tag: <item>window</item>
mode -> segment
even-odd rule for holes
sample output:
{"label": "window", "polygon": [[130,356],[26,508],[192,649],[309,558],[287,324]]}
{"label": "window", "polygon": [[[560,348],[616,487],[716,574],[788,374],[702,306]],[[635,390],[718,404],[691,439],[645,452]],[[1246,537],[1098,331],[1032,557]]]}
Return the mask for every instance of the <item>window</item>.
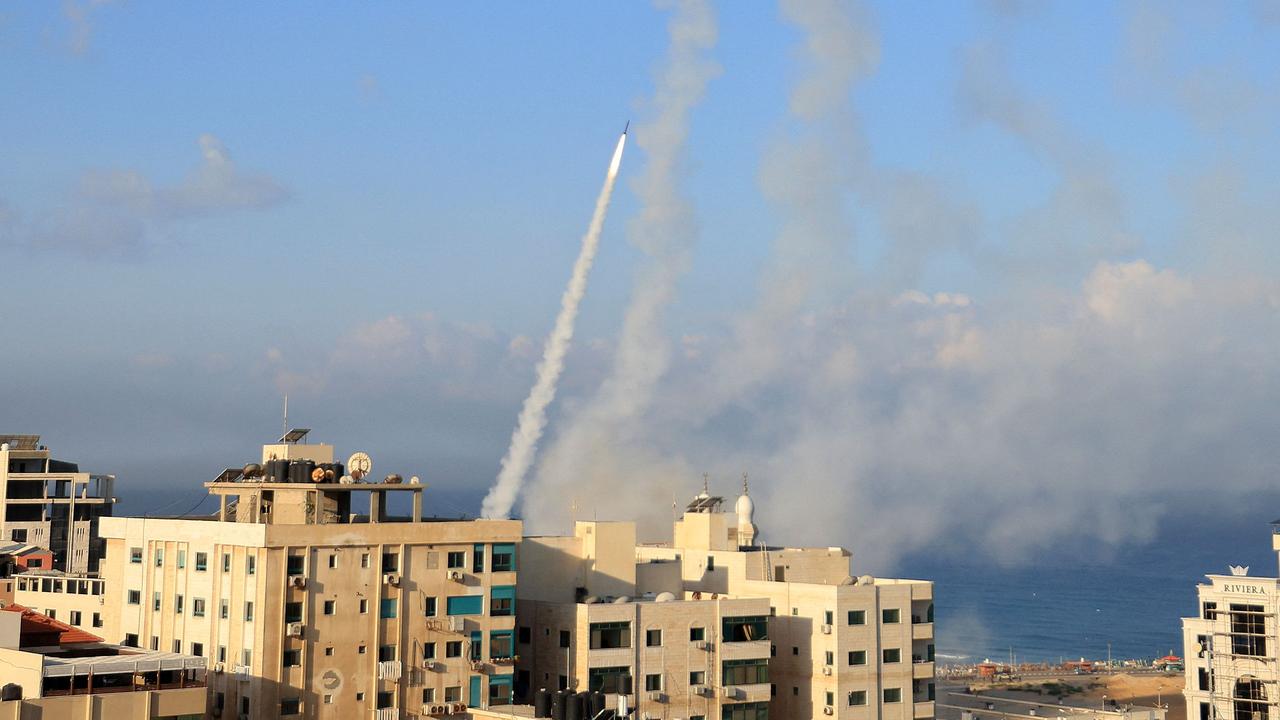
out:
{"label": "window", "polygon": [[490,706],[498,706],[511,704],[513,700],[513,676],[509,675],[495,675],[490,677],[488,693],[489,703]]}
{"label": "window", "polygon": [[691,642],[696,642],[703,641],[705,637],[705,628],[701,627],[691,627],[689,638]]}
{"label": "window", "polygon": [[883,691],[883,703],[896,703],[901,702],[901,695],[902,693],[901,688],[885,688]]}
{"label": "window", "polygon": [[179,550],[177,556],[177,567],[180,569],[184,569],[186,566],[186,550]]}
{"label": "window", "polygon": [[159,592],[153,592],[153,610],[158,612],[161,608],[162,604],[162,594]]}
{"label": "window", "polygon": [[723,661],[722,678],[724,686],[769,683],[768,660],[764,658],[756,659],[734,660]]}
{"label": "window", "polygon": [[768,720],[769,715],[768,710],[769,706],[769,702],[757,702],[753,703],[743,703],[726,706],[722,709],[722,720]]}
{"label": "window", "polygon": [[882,651],[882,662],[886,664],[899,663],[901,660],[901,650],[897,648],[889,648]]}
{"label": "window", "polygon": [[710,572],[715,570],[715,561],[714,556],[708,555],[706,559],[706,570]]}
{"label": "window", "polygon": [[485,547],[483,544],[475,544],[473,550],[473,572],[478,573],[484,573]]}
{"label": "window", "polygon": [[462,653],[462,641],[446,641],[446,658],[454,658],[461,657]]}
{"label": "window", "polygon": [[297,698],[285,698],[281,700],[280,709],[280,716],[291,715],[296,715],[300,714],[301,699]]}
{"label": "window", "polygon": [[798,646],[793,646],[792,649],[792,655],[794,656],[798,656]]}
{"label": "window", "polygon": [[203,656],[203,644],[198,642],[192,642],[191,645],[191,654],[197,656]]}
{"label": "window", "polygon": [[1202,606],[1202,618],[1209,620],[1214,620],[1217,616],[1216,610],[1217,606],[1217,602],[1204,602]]}
{"label": "window", "polygon": [[631,648],[630,622],[621,622],[594,623],[590,624],[590,649]]}
{"label": "window", "polygon": [[74,610],[70,612],[70,624],[75,625],[80,625],[82,621],[82,615],[81,611]]}
{"label": "window", "polygon": [[466,596],[456,596],[447,598],[446,613],[451,616],[458,615],[481,615],[483,612],[483,601],[484,599],[482,595],[470,595]]}
{"label": "window", "polygon": [[826,610],[824,613],[824,624],[829,625],[834,624],[834,612],[830,610]]}
{"label": "window", "polygon": [[154,560],[154,565],[157,567],[161,567],[163,564],[163,549],[158,547],[155,551]]}
{"label": "window", "polygon": [[662,691],[662,678],[661,674],[647,674],[645,677],[645,691]]}
{"label": "window", "polygon": [[514,615],[515,593],[515,586],[495,586],[491,589],[490,616],[509,616]]}
{"label": "window", "polygon": [[376,696],[376,707],[379,709],[389,708],[393,706],[393,693],[386,691],[379,691]]}
{"label": "window", "polygon": [[646,647],[658,647],[662,645],[662,629],[648,629],[646,632]]}
{"label": "window", "polygon": [[323,615],[334,615],[336,611],[336,601],[332,600],[327,600],[323,602]]}
{"label": "window", "polygon": [[495,631],[490,633],[490,657],[505,659],[513,657],[514,653],[513,632],[509,630]]}
{"label": "window", "polygon": [[139,647],[139,638],[137,634],[131,633],[126,633],[125,638],[124,645],[130,647]]}
{"label": "window", "polygon": [[231,571],[231,555],[228,553],[224,553],[222,556],[222,569],[223,573]]}
{"label": "window", "polygon": [[851,706],[863,706],[867,704],[867,695],[866,691],[852,691],[848,693],[848,704]]}
{"label": "window", "polygon": [[621,693],[626,689],[630,679],[629,668],[624,666],[616,667],[590,668],[588,672],[588,689],[593,692],[597,691],[607,693]]}
{"label": "window", "polygon": [[900,609],[884,609],[882,612],[882,622],[885,624],[895,624],[900,622]]}
{"label": "window", "polygon": [[559,648],[566,648],[570,647],[570,631],[564,630],[559,630]]}
{"label": "window", "polygon": [[429,704],[434,702],[435,692],[435,688],[424,688],[422,691],[422,704]]}
{"label": "window", "polygon": [[451,569],[461,569],[465,568],[466,558],[464,551],[450,551],[447,555],[447,567]]}
{"label": "window", "polygon": [[518,628],[518,642],[521,644],[527,644],[531,643],[531,628],[527,626],[522,626]]}
{"label": "window", "polygon": [[176,654],[181,654],[181,641],[176,639],[172,643],[172,652]]}
{"label": "window", "polygon": [[1208,668],[1201,667],[1197,669],[1198,677],[1198,689],[1204,691],[1209,690],[1209,685],[1210,681]]}
{"label": "window", "polygon": [[483,659],[482,649],[482,643],[483,633],[478,630],[470,632],[469,655],[469,659],[473,661],[479,661]]}
{"label": "window", "polygon": [[324,655],[331,658],[334,654],[334,649],[332,646],[324,647]]}
{"label": "window", "polygon": [[332,704],[333,700],[333,694],[323,694],[323,704]]}
{"label": "window", "polygon": [[298,555],[291,555],[287,557],[287,568],[286,573],[291,576],[302,575],[305,573],[305,557]]}
{"label": "window", "polygon": [[356,698],[357,702],[363,702],[364,700],[365,693],[363,692],[357,692],[356,694]]}
{"label": "window", "polygon": [[99,628],[103,627],[103,622],[100,613],[94,612],[92,615],[92,627]]}
{"label": "window", "polygon": [[249,601],[250,602],[245,602],[244,617],[244,621],[253,621],[253,602]]}
{"label": "window", "polygon": [[336,554],[329,554],[327,560],[328,568],[333,569],[337,568],[337,564],[338,558]]}
{"label": "window", "polygon": [[396,645],[383,645],[379,647],[378,658],[379,662],[387,662],[396,660]]}
{"label": "window", "polygon": [[359,602],[359,614],[368,614],[368,599],[361,599]]}
{"label": "window", "polygon": [[150,649],[154,651],[159,649],[159,636],[152,636],[150,643]]}
{"label": "window", "polygon": [[824,664],[828,666],[834,666],[834,655],[833,651],[826,651],[824,658]]}
{"label": "window", "polygon": [[834,705],[834,692],[830,691],[825,691],[825,705],[830,706]]}
{"label": "window", "polygon": [[381,557],[381,571],[385,573],[392,572],[397,572],[399,569],[399,558],[397,553],[391,552],[393,553],[383,553]]}
{"label": "window", "polygon": [[256,572],[256,556],[252,555],[248,555],[246,559],[246,571],[248,575],[254,575]]}
{"label": "window", "polygon": [[706,683],[705,671],[693,671],[689,673],[689,685],[705,685]]}
{"label": "window", "polygon": [[515,544],[494,544],[492,547],[491,564],[490,569],[494,572],[507,572],[516,570],[515,556]]}
{"label": "window", "polygon": [[380,617],[386,619],[397,618],[397,601],[394,597],[380,600]]}
{"label": "window", "polygon": [[229,616],[229,601],[225,599],[221,599],[219,605],[219,619],[227,619]]}
{"label": "window", "polygon": [[365,645],[362,644],[357,646],[357,653],[360,654],[366,654],[367,649]]}
{"label": "window", "polygon": [[1229,607],[1231,632],[1232,652],[1237,655],[1248,656],[1265,656],[1267,652],[1264,606],[1259,605],[1231,603]]}
{"label": "window", "polygon": [[283,667],[297,667],[301,665],[301,651],[296,649],[282,651],[282,663]]}
{"label": "window", "polygon": [[461,698],[461,686],[447,686],[444,691],[444,701],[447,703],[460,702]]}
{"label": "window", "polygon": [[206,572],[207,568],[208,554],[204,552],[197,552],[195,556],[195,571],[200,572]]}
{"label": "window", "polygon": [[436,656],[436,643],[434,642],[423,643],[423,660],[434,660]]}
{"label": "window", "polygon": [[284,619],[286,623],[301,622],[302,618],[303,610],[301,602],[286,602],[284,610]]}
{"label": "window", "polygon": [[192,615],[195,617],[205,617],[205,600],[202,598],[194,598],[192,604]]}
{"label": "window", "polygon": [[850,651],[848,654],[848,664],[852,666],[865,665],[867,661],[867,654],[865,650],[859,650],[857,651]]}
{"label": "window", "polygon": [[424,599],[424,615],[427,617],[432,617],[436,616],[438,612],[437,607],[437,598],[433,596],[429,596]]}
{"label": "window", "polygon": [[130,564],[141,564],[143,559],[143,552],[142,548],[136,547],[132,547],[130,550]]}
{"label": "window", "polygon": [[217,661],[225,663],[227,658],[227,650],[226,646],[219,646],[217,653]]}
{"label": "window", "polygon": [[762,640],[768,639],[768,616],[746,616],[744,617],[727,617],[723,619],[722,628],[722,637],[725,642],[740,642]]}
{"label": "window", "polygon": [[184,610],[184,596],[181,594],[177,594],[175,597],[175,614],[182,614]]}

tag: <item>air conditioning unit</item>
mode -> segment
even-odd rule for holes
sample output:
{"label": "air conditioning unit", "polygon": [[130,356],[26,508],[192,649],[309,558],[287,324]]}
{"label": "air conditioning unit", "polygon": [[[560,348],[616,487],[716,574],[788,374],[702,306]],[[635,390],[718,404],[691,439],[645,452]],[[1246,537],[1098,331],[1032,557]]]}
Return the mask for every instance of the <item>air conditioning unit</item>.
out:
{"label": "air conditioning unit", "polygon": [[648,695],[648,700],[655,702],[662,702],[663,698],[663,695],[661,691],[651,691]]}
{"label": "air conditioning unit", "polygon": [[399,586],[401,578],[399,574],[395,573],[385,573],[383,576],[383,582],[388,585],[395,586]]}
{"label": "air conditioning unit", "polygon": [[464,577],[462,572],[457,570],[450,570],[447,575],[447,576],[450,581],[459,582],[459,583],[463,582]]}
{"label": "air conditioning unit", "polygon": [[833,715],[835,710],[830,706],[824,706],[823,711],[824,715]]}
{"label": "air conditioning unit", "polygon": [[709,651],[713,650],[713,645],[711,641],[703,640],[695,642],[695,647],[700,650]]}
{"label": "air conditioning unit", "polygon": [[292,587],[300,589],[304,589],[306,586],[306,577],[299,575],[293,575],[295,576],[290,576],[289,581]]}
{"label": "air conditioning unit", "polygon": [[822,671],[823,676],[830,676],[833,674],[833,670],[831,666],[823,666]]}
{"label": "air conditioning unit", "polygon": [[708,686],[704,685],[695,685],[691,687],[691,692],[696,696],[702,696],[707,695],[709,690]]}
{"label": "air conditioning unit", "polygon": [[445,710],[445,706],[441,705],[431,705],[427,711],[429,715],[444,715],[446,711]]}
{"label": "air conditioning unit", "polygon": [[224,663],[220,662],[214,664],[213,669],[214,673],[219,674],[224,673]]}
{"label": "air conditioning unit", "polygon": [[726,686],[721,688],[721,693],[722,697],[729,699],[735,699],[737,696],[737,687]]}
{"label": "air conditioning unit", "polygon": [[832,626],[829,624],[823,624],[821,627],[822,634],[831,634],[832,630]]}
{"label": "air conditioning unit", "polygon": [[451,704],[452,712],[457,713],[462,713],[466,712],[468,708],[466,703],[460,702]]}
{"label": "air conditioning unit", "polygon": [[429,671],[440,671],[444,669],[444,664],[434,660],[425,660],[423,663],[423,669]]}
{"label": "air conditioning unit", "polygon": [[304,624],[300,622],[294,622],[292,623],[288,623],[286,627],[286,633],[288,637],[301,638],[304,632]]}
{"label": "air conditioning unit", "polygon": [[477,672],[484,672],[486,668],[485,662],[480,660],[475,660],[470,663],[470,667],[472,671]]}

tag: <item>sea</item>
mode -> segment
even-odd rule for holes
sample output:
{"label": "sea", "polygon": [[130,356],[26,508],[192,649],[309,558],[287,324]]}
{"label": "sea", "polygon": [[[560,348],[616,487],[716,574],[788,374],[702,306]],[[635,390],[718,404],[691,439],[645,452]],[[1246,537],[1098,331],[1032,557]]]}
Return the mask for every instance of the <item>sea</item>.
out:
{"label": "sea", "polygon": [[[1196,587],[1207,573],[1227,574],[1229,565],[1248,565],[1253,576],[1276,576],[1278,559],[1272,549],[1271,521],[1280,515],[1280,489],[1236,507],[1208,506],[1183,513],[1163,511],[1154,536],[1117,547],[1087,542],[1073,542],[1032,562],[1011,566],[1002,565],[981,552],[957,558],[954,543],[949,543],[946,552],[922,552],[902,559],[882,575],[934,580],[936,656],[939,664],[970,664],[985,660],[1056,663],[1066,659],[1153,659],[1170,653],[1182,655],[1180,618],[1197,614]],[[142,497],[123,497],[116,514],[200,514],[217,510],[201,488],[192,493],[149,492]],[[440,489],[431,492],[431,511],[442,516],[474,517],[481,493]]]}

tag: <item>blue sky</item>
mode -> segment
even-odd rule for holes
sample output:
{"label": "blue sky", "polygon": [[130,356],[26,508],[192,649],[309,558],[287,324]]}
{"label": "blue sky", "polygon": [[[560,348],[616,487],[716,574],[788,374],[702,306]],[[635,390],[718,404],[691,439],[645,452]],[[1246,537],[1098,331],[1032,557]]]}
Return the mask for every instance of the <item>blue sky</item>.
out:
{"label": "blue sky", "polygon": [[[188,4],[132,2],[9,4],[0,11],[0,246],[8,259],[0,306],[11,327],[0,357],[8,372],[0,419],[11,432],[38,432],[95,469],[130,477],[121,487],[162,487],[183,467],[193,483],[239,461],[277,430],[279,394],[291,391],[296,414],[347,449],[374,448],[400,465],[432,465],[441,488],[479,493],[493,475],[578,246],[610,151],[623,122],[653,117],[655,77],[668,46],[669,9],[644,3]],[[762,157],[808,138],[831,142],[825,162],[858,177],[837,191],[850,236],[835,239],[851,269],[809,296],[797,321],[858,315],[864,336],[849,341],[866,373],[849,405],[931,394],[898,375],[907,352],[891,300],[909,291],[963,295],[996,355],[1019,356],[1028,337],[1060,327],[1064,306],[1101,307],[1084,296],[1113,279],[1099,263],[1147,263],[1151,274],[1116,272],[1124,282],[1191,283],[1206,327],[1230,326],[1228,349],[1205,360],[1226,376],[1269,362],[1266,332],[1233,303],[1263,303],[1276,274],[1270,199],[1277,186],[1280,32],[1274,3],[988,3],[875,2],[844,8],[874,39],[877,60],[844,94],[852,122],[811,125],[788,110],[788,96],[819,62],[805,56],[806,29],[770,3],[724,3],[715,9],[716,42],[706,55],[721,68],[690,115],[678,183],[698,222],[690,264],[665,315],[665,332],[686,351],[659,393],[668,397],[707,369],[698,342],[743,350],[725,339],[762,294],[790,210],[762,192]],[[626,158],[556,413],[587,401],[605,377],[643,253],[627,241],[642,205],[632,185],[647,155],[633,143]],[[798,398],[795,373],[761,377],[695,429],[706,437],[689,443],[690,467],[774,466],[796,447],[813,405],[769,405],[772,397]],[[918,247],[886,230],[888,202],[912,216],[921,182],[955,214],[919,205]],[[891,470],[879,459],[865,469],[905,483],[943,481],[942,470]],[[993,398],[969,377],[952,379],[947,392],[981,405]],[[1047,360],[1038,394],[1059,392],[1060,361]],[[773,440],[755,457],[726,427]],[[1252,427],[1275,418],[1226,413],[1223,428]],[[150,461],[124,446],[140,437],[158,449]],[[1114,353],[1154,347],[1145,329]],[[844,157],[839,137],[866,146],[866,158]],[[956,243],[932,241],[953,231],[956,217],[970,219]],[[820,367],[844,350],[828,348],[803,361]],[[1073,437],[1076,457],[1098,452],[1087,436]],[[1132,475],[1147,478],[1159,464],[1145,454]],[[1169,395],[1186,380],[1173,372],[1155,392]],[[869,492],[883,483],[863,476],[846,489]],[[1239,434],[1225,429],[1214,450],[1233,448]],[[1261,288],[1251,300],[1230,295],[1231,286]],[[1141,376],[1165,366],[1154,360],[1131,370]],[[985,379],[998,384],[1002,369],[984,365]],[[379,343],[408,342],[404,355]]]}

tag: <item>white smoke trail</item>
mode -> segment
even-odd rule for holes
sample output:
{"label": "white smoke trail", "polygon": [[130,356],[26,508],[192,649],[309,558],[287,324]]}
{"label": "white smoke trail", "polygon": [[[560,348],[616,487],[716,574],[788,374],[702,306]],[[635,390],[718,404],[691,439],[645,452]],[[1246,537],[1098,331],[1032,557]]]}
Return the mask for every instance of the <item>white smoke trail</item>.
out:
{"label": "white smoke trail", "polygon": [[495,483],[483,501],[482,516],[503,519],[509,515],[534,456],[538,442],[546,423],[546,409],[554,398],[557,384],[572,337],[578,308],[586,289],[587,279],[598,248],[599,240],[627,137],[625,131],[616,145],[604,185],[600,193],[569,282],[562,297],[561,308],[552,331],[546,340],[543,356],[538,366],[535,383],[524,403],[508,450],[501,463],[501,468]]}

